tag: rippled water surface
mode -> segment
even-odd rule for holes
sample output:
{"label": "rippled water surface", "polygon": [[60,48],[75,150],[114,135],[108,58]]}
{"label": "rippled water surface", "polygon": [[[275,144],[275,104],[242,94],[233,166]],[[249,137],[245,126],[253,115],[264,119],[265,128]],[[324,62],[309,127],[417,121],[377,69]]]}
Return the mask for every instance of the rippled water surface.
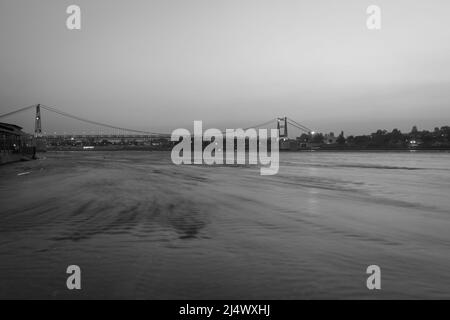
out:
{"label": "rippled water surface", "polygon": [[[178,298],[235,298],[306,299],[329,298],[450,298],[450,153],[282,153],[280,171],[277,176],[260,176],[258,167],[174,166],[167,152],[68,152],[64,153],[48,153],[40,160],[0,166],[0,298],[148,298],[155,299]],[[382,291],[373,292],[366,289],[366,267],[373,264],[380,265],[382,272]],[[82,268],[82,291],[66,290],[66,267],[73,264]]]}

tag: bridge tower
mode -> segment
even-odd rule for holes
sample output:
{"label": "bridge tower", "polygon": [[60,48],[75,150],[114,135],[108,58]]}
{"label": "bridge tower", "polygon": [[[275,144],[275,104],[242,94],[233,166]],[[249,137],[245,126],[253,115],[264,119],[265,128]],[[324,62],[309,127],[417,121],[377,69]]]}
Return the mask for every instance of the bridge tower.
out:
{"label": "bridge tower", "polygon": [[39,103],[36,107],[36,111],[35,126],[35,138],[37,138],[42,137],[42,133],[41,116],[40,105]]}
{"label": "bridge tower", "polygon": [[287,138],[288,136],[287,118],[286,116],[284,117],[278,117],[277,120],[277,128],[279,132],[279,137],[282,138]]}

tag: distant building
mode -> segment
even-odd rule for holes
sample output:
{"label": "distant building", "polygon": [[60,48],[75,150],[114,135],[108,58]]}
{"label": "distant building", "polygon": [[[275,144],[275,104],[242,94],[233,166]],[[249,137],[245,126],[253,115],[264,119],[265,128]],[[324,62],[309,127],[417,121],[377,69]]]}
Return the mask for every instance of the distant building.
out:
{"label": "distant building", "polygon": [[22,131],[22,127],[18,126],[14,124],[4,123],[0,122],[0,133],[3,134],[8,134],[19,135],[26,134]]}
{"label": "distant building", "polygon": [[33,140],[32,136],[22,131],[22,127],[13,124],[5,123],[0,123],[0,164],[9,162],[16,161],[29,157],[34,157],[35,153],[35,149],[33,145]]}
{"label": "distant building", "polygon": [[324,143],[327,144],[335,144],[337,141],[337,136],[336,138],[333,132],[328,133],[330,134],[325,134],[324,137]]}
{"label": "distant building", "polygon": [[286,137],[281,137],[279,141],[279,150],[281,151],[286,150],[290,150],[291,148],[290,144],[290,140]]}
{"label": "distant building", "polygon": [[0,147],[1,151],[14,151],[18,149],[20,145],[22,145],[24,139],[23,139],[26,134],[22,131],[22,127],[12,124],[4,123],[0,123]]}
{"label": "distant building", "polygon": [[412,139],[408,141],[408,147],[411,148],[415,148],[420,146],[423,142],[422,140],[418,139]]}

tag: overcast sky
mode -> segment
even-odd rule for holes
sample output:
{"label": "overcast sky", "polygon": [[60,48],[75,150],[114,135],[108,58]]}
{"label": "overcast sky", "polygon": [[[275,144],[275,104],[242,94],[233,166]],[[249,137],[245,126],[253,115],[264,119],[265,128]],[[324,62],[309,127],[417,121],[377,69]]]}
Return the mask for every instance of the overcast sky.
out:
{"label": "overcast sky", "polygon": [[[0,113],[36,103],[43,103],[80,116],[117,125],[166,133],[177,127],[192,128],[192,120],[203,120],[207,127],[229,128],[244,127],[284,114],[318,131],[338,131],[342,129],[348,134],[371,132],[378,128],[409,130],[414,124],[429,129],[450,123],[450,0],[344,0],[152,0],[81,0],[73,1],[51,0],[0,0]],[[382,8],[382,30],[372,32],[366,28],[366,7],[375,3]],[[82,8],[82,31],[66,30],[66,7],[75,3]],[[61,129],[56,117],[43,118],[44,129]],[[32,115],[13,119],[26,126],[33,121]]]}

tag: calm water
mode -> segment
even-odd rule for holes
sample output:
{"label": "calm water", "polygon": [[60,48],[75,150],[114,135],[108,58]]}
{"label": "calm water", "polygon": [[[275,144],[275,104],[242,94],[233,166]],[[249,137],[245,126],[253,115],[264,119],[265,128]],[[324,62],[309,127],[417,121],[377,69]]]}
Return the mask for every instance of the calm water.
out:
{"label": "calm water", "polygon": [[[170,153],[124,152],[48,153],[42,160],[0,166],[0,298],[200,298],[259,298],[282,299],[351,298],[450,298],[450,153],[282,153],[279,175],[261,177],[257,167],[239,167],[175,166],[170,163]],[[382,268],[382,290],[377,292],[366,290],[366,267],[373,263]],[[66,290],[66,267],[73,263],[82,268],[82,291]]]}

